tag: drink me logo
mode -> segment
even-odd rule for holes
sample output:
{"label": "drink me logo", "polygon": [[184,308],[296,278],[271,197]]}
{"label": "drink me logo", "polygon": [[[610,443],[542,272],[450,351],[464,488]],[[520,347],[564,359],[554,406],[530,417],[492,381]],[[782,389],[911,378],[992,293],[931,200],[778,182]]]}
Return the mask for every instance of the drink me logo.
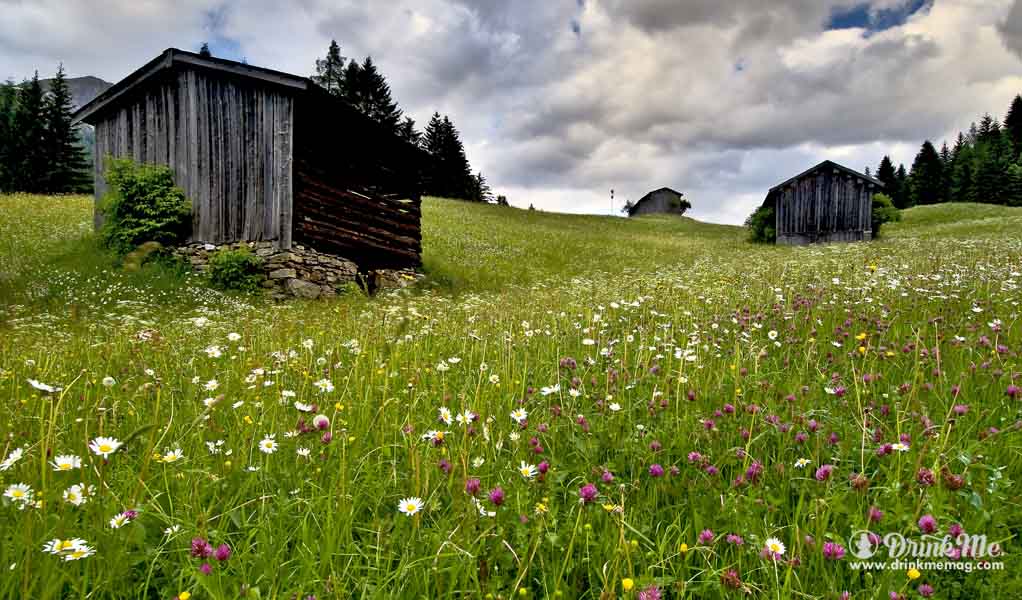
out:
{"label": "drink me logo", "polygon": [[[932,536],[924,536],[919,539],[907,538],[899,533],[887,533],[883,537],[868,531],[861,530],[853,533],[849,541],[852,555],[859,560],[867,560],[875,558],[884,558],[897,560],[907,558],[956,558],[967,557],[976,559],[995,557],[1002,553],[998,543],[989,543],[986,536],[963,533],[954,538],[950,534],[942,537]],[[886,548],[886,558],[882,553]]]}

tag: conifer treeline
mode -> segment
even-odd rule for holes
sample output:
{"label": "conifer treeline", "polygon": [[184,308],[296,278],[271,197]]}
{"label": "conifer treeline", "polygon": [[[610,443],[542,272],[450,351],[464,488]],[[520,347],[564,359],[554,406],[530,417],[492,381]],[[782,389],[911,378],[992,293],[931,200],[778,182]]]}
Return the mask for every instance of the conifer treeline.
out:
{"label": "conifer treeline", "polygon": [[945,141],[939,152],[931,141],[925,140],[908,173],[902,164],[896,171],[888,155],[884,156],[876,172],[876,178],[885,184],[886,192],[894,201],[898,208],[945,202],[979,202],[1022,207],[1022,95],[1017,95],[1012,102],[1003,123],[987,113],[978,124],[972,123],[968,132],[960,132],[951,148]]}
{"label": "conifer treeline", "polygon": [[426,194],[484,202],[491,201],[492,193],[482,174],[473,174],[459,133],[449,117],[434,113],[424,133],[418,130],[413,119],[404,115],[392,95],[386,80],[369,56],[360,62],[343,57],[336,41],[331,41],[326,56],[316,60],[313,81],[331,93],[341,98],[403,139],[419,146],[429,154],[433,162]]}
{"label": "conifer treeline", "polygon": [[92,177],[76,128],[72,126],[73,104],[62,65],[51,83],[48,93],[44,93],[37,74],[19,86],[10,81],[0,85],[0,190],[8,192],[52,193],[90,192],[92,185]]}

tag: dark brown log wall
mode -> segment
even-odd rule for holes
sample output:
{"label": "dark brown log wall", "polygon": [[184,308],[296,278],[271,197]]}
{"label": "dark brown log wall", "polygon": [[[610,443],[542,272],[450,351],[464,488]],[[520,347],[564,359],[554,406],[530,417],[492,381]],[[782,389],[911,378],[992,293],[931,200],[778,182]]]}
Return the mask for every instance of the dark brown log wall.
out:
{"label": "dark brown log wall", "polygon": [[253,81],[186,69],[165,73],[96,120],[96,197],[98,201],[106,191],[102,165],[104,156],[127,157],[142,162],[165,164],[173,168],[175,181],[193,204],[193,241],[219,244],[241,240],[273,240],[278,247],[290,248],[292,235],[292,156],[294,99],[288,92]]}
{"label": "dark brown log wall", "polygon": [[417,148],[400,140],[350,107],[314,90],[302,97],[296,108],[294,195],[294,240],[322,252],[332,253],[352,260],[363,269],[418,267],[421,263],[421,192],[424,158]]}

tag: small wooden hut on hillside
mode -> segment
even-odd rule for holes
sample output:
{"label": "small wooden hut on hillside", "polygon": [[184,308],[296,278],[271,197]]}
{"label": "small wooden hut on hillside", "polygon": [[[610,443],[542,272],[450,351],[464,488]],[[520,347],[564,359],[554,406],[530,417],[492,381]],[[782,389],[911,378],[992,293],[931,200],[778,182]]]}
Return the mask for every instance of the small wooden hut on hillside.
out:
{"label": "small wooden hut on hillside", "polygon": [[801,245],[813,243],[844,241],[869,241],[872,236],[871,216],[873,195],[882,190],[883,184],[878,180],[828,160],[770,189],[764,205],[775,209],[777,243],[784,245]]}
{"label": "small wooden hut on hillside", "polygon": [[646,214],[671,214],[680,215],[685,213],[691,206],[682,193],[667,187],[663,187],[648,193],[629,208],[628,213],[630,217]]}
{"label": "small wooden hut on hillside", "polygon": [[415,267],[421,263],[420,196],[428,159],[419,148],[401,139],[307,78],[171,48],[89,102],[76,113],[75,120],[95,126],[95,194],[97,201],[106,191],[103,165],[106,155],[171,166],[177,183],[192,202],[193,226],[190,242],[224,244],[239,241],[271,241],[275,247],[287,250],[295,243],[349,259],[365,269]]}

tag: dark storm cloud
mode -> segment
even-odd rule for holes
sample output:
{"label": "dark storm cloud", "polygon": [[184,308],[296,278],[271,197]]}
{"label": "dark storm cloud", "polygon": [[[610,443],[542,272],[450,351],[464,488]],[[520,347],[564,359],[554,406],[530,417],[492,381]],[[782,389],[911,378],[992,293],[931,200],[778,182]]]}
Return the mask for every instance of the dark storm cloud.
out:
{"label": "dark storm cloud", "polygon": [[1015,0],[1007,16],[998,28],[1006,47],[1022,58],[1022,0]]}

